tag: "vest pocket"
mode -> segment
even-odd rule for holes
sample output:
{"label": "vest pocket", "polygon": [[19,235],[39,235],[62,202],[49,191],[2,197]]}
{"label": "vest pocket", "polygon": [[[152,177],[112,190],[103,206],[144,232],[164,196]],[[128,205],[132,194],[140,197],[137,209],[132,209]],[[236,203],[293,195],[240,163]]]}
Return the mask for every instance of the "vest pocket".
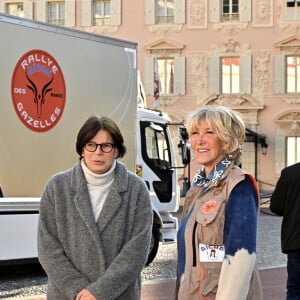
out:
{"label": "vest pocket", "polygon": [[213,198],[206,201],[197,204],[198,207],[195,207],[196,215],[196,222],[201,225],[197,233],[199,242],[209,245],[223,245],[223,234],[225,218],[225,207],[226,201],[221,198]]}
{"label": "vest pocket", "polygon": [[201,276],[203,279],[201,286],[201,294],[206,297],[214,297],[217,292],[219,277],[219,276],[221,269],[222,264],[221,262],[217,263],[211,262],[203,262],[205,263],[201,263]]}

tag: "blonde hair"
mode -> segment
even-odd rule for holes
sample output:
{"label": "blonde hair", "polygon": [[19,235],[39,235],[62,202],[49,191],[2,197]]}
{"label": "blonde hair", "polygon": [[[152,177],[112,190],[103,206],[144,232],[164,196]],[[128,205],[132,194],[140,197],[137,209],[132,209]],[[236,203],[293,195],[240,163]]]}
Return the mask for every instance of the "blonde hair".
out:
{"label": "blonde hair", "polygon": [[229,108],[224,106],[214,106],[210,105],[202,108],[192,113],[188,120],[187,125],[187,129],[189,135],[198,128],[201,121],[205,121],[211,128],[215,130],[217,135],[220,139],[228,144],[227,153],[226,151],[227,157],[235,162],[235,164],[239,164],[241,156],[241,145],[245,139],[245,124],[242,118],[240,113]]}

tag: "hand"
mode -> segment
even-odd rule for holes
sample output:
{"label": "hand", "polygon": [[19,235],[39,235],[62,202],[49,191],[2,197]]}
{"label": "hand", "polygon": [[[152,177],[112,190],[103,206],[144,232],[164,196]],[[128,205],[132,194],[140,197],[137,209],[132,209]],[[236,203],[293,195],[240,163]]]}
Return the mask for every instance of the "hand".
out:
{"label": "hand", "polygon": [[88,290],[86,289],[84,289],[80,291],[77,295],[75,299],[76,300],[97,300],[95,296]]}

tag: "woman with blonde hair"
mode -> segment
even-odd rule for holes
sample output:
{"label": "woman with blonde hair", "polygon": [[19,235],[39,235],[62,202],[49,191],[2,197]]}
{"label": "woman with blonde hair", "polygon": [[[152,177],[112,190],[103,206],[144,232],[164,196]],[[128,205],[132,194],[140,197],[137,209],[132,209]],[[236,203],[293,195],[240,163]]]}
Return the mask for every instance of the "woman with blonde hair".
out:
{"label": "woman with blonde hair", "polygon": [[183,300],[208,300],[212,299],[223,300],[262,300],[262,290],[260,281],[255,267],[256,257],[257,226],[259,202],[258,186],[253,176],[239,168],[241,157],[241,147],[245,137],[245,125],[241,116],[236,112],[226,107],[220,106],[205,106],[192,114],[187,125],[191,147],[194,153],[195,158],[201,167],[193,179],[191,188],[186,195],[181,224],[178,234],[178,261],[176,299]]}

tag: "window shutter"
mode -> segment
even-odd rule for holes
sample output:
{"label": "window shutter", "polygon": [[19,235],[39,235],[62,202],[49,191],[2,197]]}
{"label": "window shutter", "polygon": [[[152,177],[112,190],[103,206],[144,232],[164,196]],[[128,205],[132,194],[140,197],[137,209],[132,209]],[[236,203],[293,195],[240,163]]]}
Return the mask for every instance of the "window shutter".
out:
{"label": "window shutter", "polygon": [[209,21],[212,22],[220,22],[221,18],[221,9],[222,1],[218,0],[209,0]]}
{"label": "window shutter", "polygon": [[285,93],[285,78],[286,74],[285,69],[285,56],[283,55],[275,55],[273,56],[274,80],[274,94],[278,94]]}
{"label": "window shutter", "polygon": [[252,71],[251,64],[251,55],[243,55],[241,56],[240,57],[240,93],[245,94],[251,94],[251,82],[252,74],[251,69]]}
{"label": "window shutter", "polygon": [[144,21],[146,25],[151,25],[155,24],[155,0],[144,0]]}
{"label": "window shutter", "polygon": [[46,17],[46,1],[42,0],[37,0],[35,4],[36,4],[36,18],[37,20],[42,22],[46,22],[48,21]]}
{"label": "window shutter", "polygon": [[121,0],[111,0],[111,25],[121,25]]}
{"label": "window shutter", "polygon": [[295,21],[295,7],[285,7],[285,21]]}
{"label": "window shutter", "polygon": [[275,175],[280,175],[281,171],[285,166],[286,149],[285,144],[285,136],[275,136],[274,139],[274,167]]}
{"label": "window shutter", "polygon": [[185,57],[177,57],[175,58],[174,67],[174,94],[179,95],[185,95]]}
{"label": "window shutter", "polygon": [[150,95],[153,96],[154,94],[154,58],[152,57],[145,57],[144,60],[144,88],[146,95]]}
{"label": "window shutter", "polygon": [[68,0],[70,1],[65,1],[65,26],[68,27],[75,27],[75,0]]}
{"label": "window shutter", "polygon": [[81,25],[84,26],[92,26],[92,10],[93,12],[92,5],[92,1],[81,1]]}
{"label": "window shutter", "polygon": [[185,1],[183,0],[175,0],[175,23],[178,24],[184,24],[185,22]]}
{"label": "window shutter", "polygon": [[25,1],[24,4],[24,17],[29,19],[33,19],[33,3],[28,1]]}
{"label": "window shutter", "polygon": [[251,10],[252,12],[251,5],[251,0],[239,0],[239,7],[240,21],[243,22],[247,22],[251,21]]}
{"label": "window shutter", "polygon": [[220,73],[220,57],[218,56],[210,56],[208,59],[208,90],[209,94],[220,94],[220,80],[221,82]]}

